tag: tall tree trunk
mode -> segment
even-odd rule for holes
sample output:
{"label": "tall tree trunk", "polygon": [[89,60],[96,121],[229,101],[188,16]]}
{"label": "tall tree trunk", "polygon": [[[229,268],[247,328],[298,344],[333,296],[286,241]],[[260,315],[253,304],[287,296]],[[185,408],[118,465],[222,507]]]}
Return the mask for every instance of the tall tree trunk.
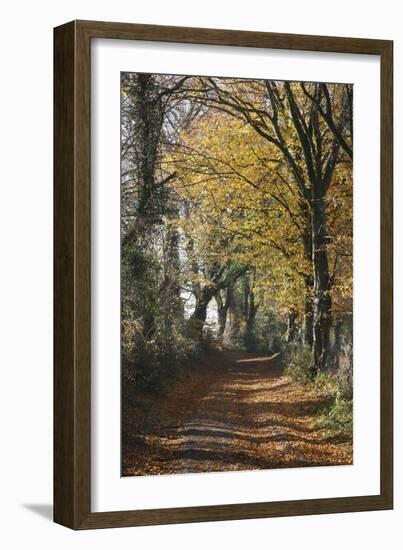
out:
{"label": "tall tree trunk", "polygon": [[[153,268],[155,257],[155,248],[156,224],[160,223],[162,215],[166,208],[165,199],[161,194],[156,184],[155,177],[155,167],[159,156],[158,149],[162,129],[164,113],[159,96],[160,89],[153,76],[149,74],[139,74],[129,78],[128,82],[130,102],[126,116],[130,118],[131,128],[128,140],[131,144],[127,148],[125,161],[126,167],[136,182],[136,191],[135,198],[129,209],[134,219],[131,223],[123,240],[122,249],[122,255],[125,250],[124,245],[130,243],[129,250],[133,247],[148,265],[148,277],[158,279],[158,270]],[[142,298],[143,320],[143,334],[145,338],[150,339],[154,336],[156,328],[156,311],[158,307],[158,295],[154,292],[144,292]],[[135,268],[132,282],[136,286],[136,277],[140,277],[138,268]],[[140,289],[142,281],[139,282]]]}
{"label": "tall tree trunk", "polygon": [[226,324],[228,309],[222,305],[217,307],[218,325],[217,334],[217,338],[221,340],[224,335]]}
{"label": "tall tree trunk", "polygon": [[158,146],[162,129],[163,117],[162,105],[158,99],[158,89],[151,74],[138,74],[137,98],[137,127],[139,147],[137,151],[137,157],[138,171],[140,184],[138,210],[141,215],[148,220],[148,224],[159,223],[162,207],[155,183],[155,168],[158,152]]}
{"label": "tall tree trunk", "polygon": [[255,324],[257,312],[259,304],[256,304],[255,295],[253,290],[253,286],[255,282],[256,273],[253,268],[249,273],[245,274],[244,281],[244,313],[245,323],[244,344],[247,350],[251,352],[255,351],[256,347]]}
{"label": "tall tree trunk", "polygon": [[304,311],[303,328],[303,344],[308,347],[312,349],[313,341],[313,299],[312,301],[313,293],[313,278],[308,275],[305,279]]}
{"label": "tall tree trunk", "polygon": [[215,294],[217,292],[215,288],[208,287],[204,287],[200,292],[196,298],[196,303],[194,311],[188,321],[188,332],[190,337],[197,339],[202,339],[204,324],[207,317],[207,309],[209,304],[211,300]]}
{"label": "tall tree trunk", "polygon": [[255,351],[256,347],[256,341],[255,328],[257,308],[254,303],[251,308],[250,306],[248,317],[246,323],[245,335],[244,340],[246,349],[251,352]]}
{"label": "tall tree trunk", "polygon": [[230,301],[229,310],[229,320],[228,337],[231,342],[235,344],[238,344],[240,340],[241,324],[241,318],[238,305],[235,299]]}
{"label": "tall tree trunk", "polygon": [[297,333],[297,323],[296,325],[297,317],[297,313],[295,310],[291,310],[288,312],[287,321],[287,330],[286,339],[287,343],[290,343],[294,341]]}
{"label": "tall tree trunk", "polygon": [[[179,234],[177,227],[173,224],[168,224],[166,232],[166,241],[164,253],[164,278],[160,289],[160,293],[163,306],[164,316],[164,327],[167,334],[171,332],[174,325],[178,326],[183,323],[184,313],[183,303],[181,297],[180,271]],[[172,207],[173,214],[176,218],[178,216]]]}
{"label": "tall tree trunk", "polygon": [[329,348],[329,340],[331,321],[331,298],[330,294],[331,284],[328,267],[328,261],[326,243],[327,239],[326,228],[326,221],[325,202],[322,196],[313,201],[312,214],[312,240],[313,244],[312,257],[314,279],[313,294],[313,355],[314,367],[317,373],[325,369]]}
{"label": "tall tree trunk", "polygon": [[313,342],[313,287],[312,262],[312,230],[311,211],[305,201],[300,206],[302,212],[303,212],[306,222],[303,239],[304,247],[304,256],[310,268],[310,272],[304,276],[305,287],[304,306],[303,331],[303,344],[307,347],[312,348]]}
{"label": "tall tree trunk", "polygon": [[[217,333],[217,339],[222,339],[223,338],[226,326],[228,311],[232,295],[232,287],[231,285],[224,290],[225,291],[219,291],[215,296],[216,301],[217,305],[217,326],[218,324]],[[223,300],[222,292],[224,293],[224,298]]]}

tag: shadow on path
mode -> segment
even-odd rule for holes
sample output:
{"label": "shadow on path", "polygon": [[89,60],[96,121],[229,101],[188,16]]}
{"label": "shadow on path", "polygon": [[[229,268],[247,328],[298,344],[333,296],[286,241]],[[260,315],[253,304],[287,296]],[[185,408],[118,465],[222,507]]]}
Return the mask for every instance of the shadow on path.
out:
{"label": "shadow on path", "polygon": [[[123,475],[137,475],[198,472],[348,464],[352,463],[352,442],[349,436],[332,436],[317,428],[317,420],[327,402],[326,397],[313,389],[292,382],[284,376],[276,365],[275,356],[263,357],[240,352],[226,352],[210,357],[208,365],[200,368],[200,381],[186,394],[186,388],[173,386],[165,398],[152,404],[159,417],[153,424],[151,415],[147,427],[134,433],[127,429],[123,431]],[[175,414],[175,398],[178,402],[183,392],[184,411]]]}

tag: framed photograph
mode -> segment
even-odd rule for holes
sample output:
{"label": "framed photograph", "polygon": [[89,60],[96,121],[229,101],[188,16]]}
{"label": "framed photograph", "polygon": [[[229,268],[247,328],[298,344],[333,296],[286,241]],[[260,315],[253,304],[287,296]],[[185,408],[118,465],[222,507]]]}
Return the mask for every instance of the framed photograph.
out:
{"label": "framed photograph", "polygon": [[392,304],[392,180],[393,174],[392,41],[81,21],[74,21],[56,28],[54,36],[54,252],[54,521],[74,529],[83,529],[391,509],[393,505]]}

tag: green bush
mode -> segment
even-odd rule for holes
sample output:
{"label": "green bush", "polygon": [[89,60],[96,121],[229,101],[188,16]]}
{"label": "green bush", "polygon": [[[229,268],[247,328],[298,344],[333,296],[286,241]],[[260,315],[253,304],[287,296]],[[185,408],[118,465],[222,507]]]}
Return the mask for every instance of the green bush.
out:
{"label": "green bush", "polygon": [[332,402],[323,409],[319,422],[319,426],[334,433],[347,432],[351,432],[353,428],[353,400],[342,398],[339,392],[337,392]]}
{"label": "green bush", "polygon": [[312,356],[311,350],[307,347],[293,344],[288,344],[282,354],[282,363],[284,367],[284,373],[296,382],[305,384],[313,381]]}
{"label": "green bush", "polygon": [[347,368],[345,364],[340,364],[339,369],[332,372],[320,372],[315,376],[312,367],[312,356],[309,348],[289,344],[283,354],[284,373],[298,383],[311,384],[321,392],[325,398],[326,405],[323,407],[318,424],[321,428],[325,429],[334,434],[352,432],[353,420],[352,379],[352,364]]}
{"label": "green bush", "polygon": [[144,337],[141,323],[137,321],[123,321],[122,326],[122,372],[125,386],[129,385],[142,390],[158,391],[168,378],[175,371],[188,363],[193,353],[192,342],[178,333],[166,334],[156,331],[152,339]]}

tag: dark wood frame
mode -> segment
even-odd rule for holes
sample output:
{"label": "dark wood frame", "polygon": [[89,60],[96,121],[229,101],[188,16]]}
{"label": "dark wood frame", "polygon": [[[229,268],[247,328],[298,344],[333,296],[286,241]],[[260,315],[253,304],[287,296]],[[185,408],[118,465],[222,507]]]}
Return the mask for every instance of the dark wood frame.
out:
{"label": "dark wood frame", "polygon": [[[393,254],[392,250],[393,160],[393,42],[381,40],[299,35],[84,21],[73,21],[54,29],[54,192],[54,426],[54,521],[74,529],[83,529],[285,516],[390,509],[393,507],[393,340]],[[378,55],[381,59],[381,348],[381,485],[379,495],[258,503],[92,513],[90,503],[90,482],[91,478],[90,443],[91,420],[90,415],[90,228],[91,210],[90,187],[90,63],[91,38],[105,38],[315,51]]]}

